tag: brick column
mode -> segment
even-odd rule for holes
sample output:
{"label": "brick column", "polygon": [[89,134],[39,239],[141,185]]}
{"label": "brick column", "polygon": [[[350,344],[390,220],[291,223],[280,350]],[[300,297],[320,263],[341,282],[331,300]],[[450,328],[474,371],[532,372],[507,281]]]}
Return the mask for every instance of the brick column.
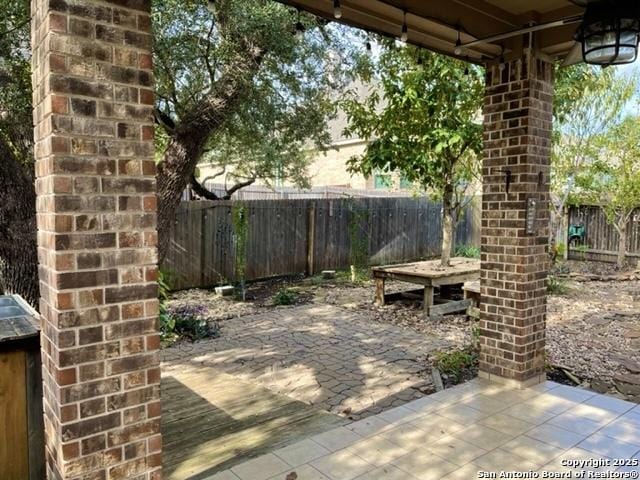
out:
{"label": "brick column", "polygon": [[539,383],[545,379],[544,357],[546,318],[546,282],[549,260],[547,252],[549,213],[549,170],[551,143],[553,82],[553,64],[525,51],[523,57],[500,65],[488,66],[484,112],[485,130],[484,134],[482,248],[480,345],[480,369],[482,377],[523,386]]}
{"label": "brick column", "polygon": [[153,141],[153,92],[149,0],[32,0],[32,33],[36,174],[42,327],[42,341],[47,470],[48,479],[160,479],[161,460],[158,331],[155,171]]}

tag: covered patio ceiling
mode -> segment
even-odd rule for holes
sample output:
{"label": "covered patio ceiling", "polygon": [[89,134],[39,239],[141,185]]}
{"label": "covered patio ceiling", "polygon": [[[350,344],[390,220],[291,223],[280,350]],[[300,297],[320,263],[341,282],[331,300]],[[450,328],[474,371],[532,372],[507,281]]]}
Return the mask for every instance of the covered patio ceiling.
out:
{"label": "covered patio ceiling", "polygon": [[341,17],[337,20],[334,15],[334,0],[278,0],[283,3],[308,11],[316,15],[387,36],[400,37],[406,13],[409,43],[475,63],[484,63],[519,55],[531,42],[537,50],[553,58],[575,63],[581,61],[581,52],[573,38],[584,13],[584,0],[443,0],[434,1],[414,0],[340,0]]}

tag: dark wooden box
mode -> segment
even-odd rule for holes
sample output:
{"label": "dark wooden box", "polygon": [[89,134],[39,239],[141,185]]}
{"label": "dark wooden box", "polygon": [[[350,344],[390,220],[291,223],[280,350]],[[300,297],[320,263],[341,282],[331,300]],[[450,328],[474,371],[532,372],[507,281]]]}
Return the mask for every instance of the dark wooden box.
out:
{"label": "dark wooden box", "polygon": [[41,367],[38,316],[19,296],[0,296],[0,479],[31,480],[41,480],[45,478],[44,459],[44,440]]}

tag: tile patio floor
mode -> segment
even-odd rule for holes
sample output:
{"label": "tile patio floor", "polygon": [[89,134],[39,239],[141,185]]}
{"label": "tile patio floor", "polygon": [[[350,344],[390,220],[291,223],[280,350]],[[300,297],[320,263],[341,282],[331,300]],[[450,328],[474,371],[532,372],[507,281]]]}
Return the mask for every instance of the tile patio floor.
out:
{"label": "tile patio floor", "polygon": [[596,466],[588,463],[572,470],[565,462],[611,461],[615,459],[640,460],[640,406],[610,397],[550,382],[525,390],[516,390],[482,380],[477,379],[472,382],[425,397],[376,415],[301,441],[211,476],[207,480],[425,480],[466,480],[480,478],[479,472],[521,471],[538,473],[543,479],[542,472],[573,472],[573,477],[545,477],[550,478],[576,478],[576,472],[584,470],[605,473],[610,471],[631,472],[630,478],[637,478],[638,466]]}

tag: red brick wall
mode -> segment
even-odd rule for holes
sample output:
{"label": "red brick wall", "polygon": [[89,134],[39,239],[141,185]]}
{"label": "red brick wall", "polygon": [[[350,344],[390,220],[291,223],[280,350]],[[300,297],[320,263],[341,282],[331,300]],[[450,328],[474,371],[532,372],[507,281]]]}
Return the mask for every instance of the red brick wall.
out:
{"label": "red brick wall", "polygon": [[48,477],[54,479],[160,478],[161,460],[158,333],[155,168],[153,156],[153,92],[149,0],[32,0],[32,30],[36,175],[41,298],[44,399]]}
{"label": "red brick wall", "polygon": [[[523,58],[487,68],[484,114],[485,127],[484,138],[482,237],[481,308],[481,344],[480,367],[483,376],[512,380],[523,383],[535,383],[544,379],[544,356],[546,309],[546,282],[549,260],[547,253],[549,205],[549,167],[551,143],[553,83],[553,63],[525,54]],[[532,234],[526,231],[527,201],[531,198],[538,202]],[[507,171],[511,171],[511,182],[507,193]]]}

